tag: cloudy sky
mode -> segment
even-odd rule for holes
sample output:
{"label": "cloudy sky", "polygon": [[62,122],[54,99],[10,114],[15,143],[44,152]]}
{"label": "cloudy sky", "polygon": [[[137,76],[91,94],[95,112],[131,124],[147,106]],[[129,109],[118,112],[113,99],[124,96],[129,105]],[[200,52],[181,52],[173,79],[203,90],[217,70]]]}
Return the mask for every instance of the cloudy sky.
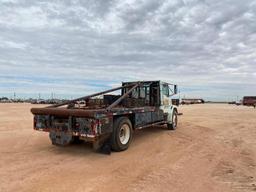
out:
{"label": "cloudy sky", "polygon": [[49,97],[53,91],[57,97],[74,97],[116,86],[122,81],[139,80],[162,80],[179,84],[181,97],[203,97],[210,100],[224,100],[235,99],[244,95],[256,95],[256,1],[250,0],[121,0],[75,0],[71,1],[59,0],[0,0],[0,96],[12,96],[14,91],[18,97],[36,97],[40,91],[42,97]]}

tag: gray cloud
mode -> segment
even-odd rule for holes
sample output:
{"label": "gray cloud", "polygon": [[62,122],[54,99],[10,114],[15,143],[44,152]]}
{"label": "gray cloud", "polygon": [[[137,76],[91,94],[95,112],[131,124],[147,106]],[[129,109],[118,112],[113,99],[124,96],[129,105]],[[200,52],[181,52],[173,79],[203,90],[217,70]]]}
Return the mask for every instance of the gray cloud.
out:
{"label": "gray cloud", "polygon": [[158,79],[178,83],[181,87],[182,94],[189,96],[200,96],[212,99],[228,99],[246,94],[256,94],[256,51],[256,3],[252,0],[225,0],[221,1],[205,0],[150,0],[98,1],[90,0],[62,1],[0,0],[0,94],[6,94],[16,90],[22,94],[36,92],[49,93],[53,91],[66,95],[79,95],[103,88],[97,85],[88,85],[90,81],[102,85],[103,81],[107,86],[116,85],[119,81]]}

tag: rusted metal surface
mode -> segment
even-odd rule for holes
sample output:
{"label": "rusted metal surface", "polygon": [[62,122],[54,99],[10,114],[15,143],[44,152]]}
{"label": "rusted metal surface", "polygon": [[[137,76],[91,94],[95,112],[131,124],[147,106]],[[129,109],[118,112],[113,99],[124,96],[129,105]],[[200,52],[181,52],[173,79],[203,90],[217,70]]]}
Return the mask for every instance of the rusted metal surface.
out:
{"label": "rusted metal surface", "polygon": [[[136,84],[128,91],[113,103],[105,109],[109,110],[116,106],[125,98],[135,89],[139,86],[139,83]],[[125,88],[125,86],[122,87]]]}
{"label": "rusted metal surface", "polygon": [[[72,116],[91,117],[95,117],[96,113],[103,113],[110,110],[117,106],[120,102],[130,94],[133,90],[139,86],[139,83],[135,84],[134,86],[134,84],[122,86],[112,89],[94,94],[76,99],[75,99],[71,101],[62,103],[63,104],[53,105],[48,107],[42,108],[32,108],[31,111],[34,114],[48,115],[67,116]],[[117,90],[123,88],[131,87],[132,86],[133,86],[128,92],[123,95],[119,98],[113,103],[106,108],[98,109],[76,109],[60,108],[56,108],[76,101],[77,101],[88,98],[103,94]]]}
{"label": "rusted metal surface", "polygon": [[75,109],[57,108],[32,108],[31,111],[34,115],[53,115],[66,117],[70,116],[87,117],[95,117],[95,114],[98,113],[106,111],[103,109],[93,110]]}

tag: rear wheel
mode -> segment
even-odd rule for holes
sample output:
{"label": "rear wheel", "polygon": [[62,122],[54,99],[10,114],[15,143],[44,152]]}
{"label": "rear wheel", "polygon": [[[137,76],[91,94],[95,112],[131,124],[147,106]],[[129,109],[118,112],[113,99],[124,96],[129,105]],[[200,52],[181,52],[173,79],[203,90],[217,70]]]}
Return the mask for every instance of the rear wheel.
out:
{"label": "rear wheel", "polygon": [[129,119],[125,117],[120,117],[114,121],[113,132],[111,138],[111,146],[112,150],[117,151],[122,151],[126,150],[129,146],[130,142],[132,138],[132,125]]}
{"label": "rear wheel", "polygon": [[171,123],[167,123],[167,129],[170,130],[175,130],[177,127],[178,119],[178,115],[176,110],[174,110],[173,113],[172,118],[172,122]]}

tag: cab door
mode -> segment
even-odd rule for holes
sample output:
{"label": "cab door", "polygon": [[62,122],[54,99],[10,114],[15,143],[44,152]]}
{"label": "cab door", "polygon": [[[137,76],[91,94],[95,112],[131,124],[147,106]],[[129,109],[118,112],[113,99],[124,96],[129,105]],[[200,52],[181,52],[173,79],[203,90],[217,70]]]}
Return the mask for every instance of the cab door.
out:
{"label": "cab door", "polygon": [[160,90],[161,106],[165,106],[167,107],[171,105],[171,100],[169,96],[169,85],[164,83],[162,83],[160,89]]}
{"label": "cab door", "polygon": [[167,121],[170,122],[172,121],[172,115],[173,109],[172,102],[170,97],[169,86],[167,83],[161,83],[160,88],[160,93],[161,103],[160,110],[161,108],[166,115],[167,112]]}

